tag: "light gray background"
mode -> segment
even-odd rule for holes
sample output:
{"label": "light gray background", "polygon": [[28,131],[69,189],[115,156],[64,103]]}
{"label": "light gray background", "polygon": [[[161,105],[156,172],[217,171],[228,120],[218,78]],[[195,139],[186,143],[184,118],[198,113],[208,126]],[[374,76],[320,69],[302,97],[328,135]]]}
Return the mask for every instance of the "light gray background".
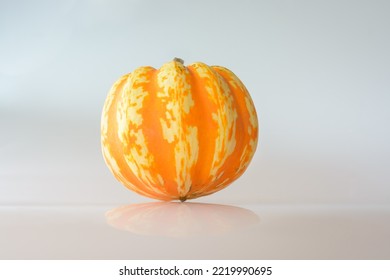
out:
{"label": "light gray background", "polygon": [[129,203],[148,200],[126,190],[111,175],[105,165],[100,152],[100,113],[109,88],[118,77],[142,65],[160,66],[174,57],[181,57],[188,63],[197,61],[228,67],[238,75],[250,91],[256,106],[260,122],[260,139],[257,153],[247,172],[237,181],[225,190],[199,200],[223,203],[390,204],[390,142],[389,113],[390,89],[390,1],[207,1],[125,1],[92,0],[88,1],[0,1],[0,204],[70,204]]}

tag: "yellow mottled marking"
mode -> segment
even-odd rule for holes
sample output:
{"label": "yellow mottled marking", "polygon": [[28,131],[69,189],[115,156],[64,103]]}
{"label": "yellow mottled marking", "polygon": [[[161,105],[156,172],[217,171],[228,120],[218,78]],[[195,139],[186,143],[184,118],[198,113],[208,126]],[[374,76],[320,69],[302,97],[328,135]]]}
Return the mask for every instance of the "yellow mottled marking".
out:
{"label": "yellow mottled marking", "polygon": [[101,124],[101,135],[104,140],[107,136],[108,124],[108,113],[113,103],[116,91],[117,91],[119,85],[127,79],[129,75],[124,75],[114,83],[114,84],[111,88],[109,93],[107,97],[103,108]]}
{"label": "yellow mottled marking", "polygon": [[253,128],[257,128],[258,123],[257,122],[257,117],[254,106],[253,106],[252,102],[248,96],[246,96],[245,99],[246,106],[250,116],[250,120],[249,118],[250,123]]}

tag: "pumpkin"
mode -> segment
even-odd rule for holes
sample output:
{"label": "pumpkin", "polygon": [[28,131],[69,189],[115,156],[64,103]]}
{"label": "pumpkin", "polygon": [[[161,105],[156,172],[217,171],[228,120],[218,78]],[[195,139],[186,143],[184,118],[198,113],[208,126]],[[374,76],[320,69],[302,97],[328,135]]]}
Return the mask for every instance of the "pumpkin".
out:
{"label": "pumpkin", "polygon": [[127,188],[147,197],[162,200],[186,200],[208,195],[223,189],[244,173],[256,150],[258,138],[258,123],[256,111],[252,100],[246,88],[236,75],[225,67],[208,65],[198,62],[185,66],[183,60],[175,58],[158,69],[148,66],[140,67],[118,79],[113,85],[104,104],[101,122],[101,138],[102,150],[105,161],[114,176]]}

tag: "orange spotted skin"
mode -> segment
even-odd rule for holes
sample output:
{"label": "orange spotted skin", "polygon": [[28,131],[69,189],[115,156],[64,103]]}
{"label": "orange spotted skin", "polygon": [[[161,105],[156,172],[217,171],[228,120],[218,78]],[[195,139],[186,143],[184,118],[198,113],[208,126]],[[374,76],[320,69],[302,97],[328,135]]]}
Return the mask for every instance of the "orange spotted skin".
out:
{"label": "orange spotted skin", "polygon": [[145,196],[161,200],[186,200],[208,195],[223,189],[243,174],[255,153],[258,139],[258,123],[256,111],[252,100],[246,88],[234,73],[224,67],[207,65],[199,62],[186,66],[180,60],[176,59],[165,64],[159,69],[148,67],[139,67],[131,73],[123,76],[112,86],[104,105],[101,123],[101,140],[104,159],[112,173],[125,187]]}

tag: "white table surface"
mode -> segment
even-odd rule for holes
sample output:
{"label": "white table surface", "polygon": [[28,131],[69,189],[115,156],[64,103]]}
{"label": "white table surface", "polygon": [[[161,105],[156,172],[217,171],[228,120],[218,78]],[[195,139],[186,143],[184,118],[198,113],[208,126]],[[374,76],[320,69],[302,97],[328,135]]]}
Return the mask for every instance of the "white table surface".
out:
{"label": "white table surface", "polygon": [[238,205],[234,206],[198,203],[171,203],[150,202],[127,205],[42,206],[0,206],[0,259],[390,259],[390,207],[382,206],[349,206],[325,205],[321,206],[267,205]]}

